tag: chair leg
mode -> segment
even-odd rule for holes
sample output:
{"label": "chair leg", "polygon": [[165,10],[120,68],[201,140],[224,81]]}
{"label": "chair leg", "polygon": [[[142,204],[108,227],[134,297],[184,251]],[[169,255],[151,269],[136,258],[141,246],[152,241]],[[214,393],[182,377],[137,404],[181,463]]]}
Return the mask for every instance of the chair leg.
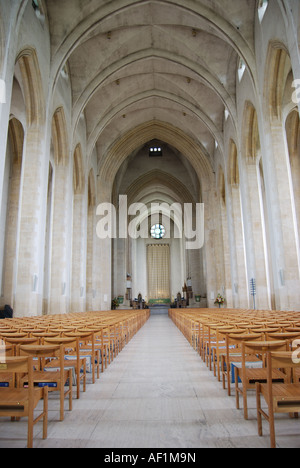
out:
{"label": "chair leg", "polygon": [[43,398],[44,405],[43,410],[44,414],[43,415],[43,439],[47,439],[48,423],[48,386],[44,387]]}
{"label": "chair leg", "polygon": [[236,408],[239,409],[240,409],[239,402],[239,391],[238,382],[239,384],[238,380],[239,376],[238,375],[238,369],[239,368],[235,367],[235,385],[236,401]]}
{"label": "chair leg", "polygon": [[86,392],[86,359],[84,362],[84,368],[83,373],[84,371],[83,380],[83,392]]}
{"label": "chair leg", "polygon": [[104,348],[102,348],[101,351],[101,371],[103,374],[104,370],[104,357],[105,359],[104,352]]}
{"label": "chair leg", "polygon": [[27,448],[33,448],[33,429],[34,421],[33,423],[34,415],[32,410],[32,414],[29,414],[28,417],[28,424],[27,441]]}
{"label": "chair leg", "polygon": [[95,381],[96,377],[95,378],[96,366],[96,355],[94,352],[94,355],[92,357],[92,382],[94,385]]}
{"label": "chair leg", "polygon": [[60,384],[61,388],[60,389],[60,421],[63,421],[64,419],[64,396],[65,398],[64,390],[64,386],[62,381]]}
{"label": "chair leg", "polygon": [[80,366],[81,365],[77,366],[76,374],[77,386],[77,399],[81,398],[80,397],[80,385],[81,381],[80,374]]}
{"label": "chair leg", "polygon": [[230,367],[230,363],[228,363],[227,369],[227,373],[228,389],[228,396],[231,396],[231,378]]}
{"label": "chair leg", "polygon": [[275,422],[274,415],[273,411],[270,411],[269,409],[269,422],[270,434],[270,438],[271,448],[276,448],[276,444],[275,429]]}
{"label": "chair leg", "polygon": [[242,389],[243,399],[244,415],[244,419],[247,420],[248,420],[248,413],[247,396],[247,389],[246,384],[243,383],[243,391]]}
{"label": "chair leg", "polygon": [[72,390],[72,369],[70,369],[69,372],[69,411],[72,411],[72,403],[73,399]]}
{"label": "chair leg", "polygon": [[226,387],[225,371],[225,363],[223,358],[222,357],[221,364],[221,368],[222,378],[223,388],[225,391]]}
{"label": "chair leg", "polygon": [[220,365],[220,361],[218,357],[218,355],[216,360],[217,370],[217,374],[218,382],[222,381],[221,380],[221,372]]}
{"label": "chair leg", "polygon": [[100,350],[97,350],[97,379],[101,378],[100,377]]}
{"label": "chair leg", "polygon": [[261,437],[263,434],[262,427],[262,423],[261,404],[261,398],[260,391],[261,387],[259,383],[257,383],[256,386],[256,396],[257,414],[258,433],[258,435]]}

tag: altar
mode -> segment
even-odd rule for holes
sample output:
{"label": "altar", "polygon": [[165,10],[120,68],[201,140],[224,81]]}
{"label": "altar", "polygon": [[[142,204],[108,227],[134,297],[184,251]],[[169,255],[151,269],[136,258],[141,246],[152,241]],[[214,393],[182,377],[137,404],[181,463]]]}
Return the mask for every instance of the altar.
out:
{"label": "altar", "polygon": [[171,299],[169,298],[162,298],[160,299],[150,299],[149,302],[149,306],[167,306],[169,307],[171,303]]}
{"label": "altar", "polygon": [[154,304],[150,305],[149,303],[150,315],[168,315],[168,312],[170,308],[170,305],[164,304]]}

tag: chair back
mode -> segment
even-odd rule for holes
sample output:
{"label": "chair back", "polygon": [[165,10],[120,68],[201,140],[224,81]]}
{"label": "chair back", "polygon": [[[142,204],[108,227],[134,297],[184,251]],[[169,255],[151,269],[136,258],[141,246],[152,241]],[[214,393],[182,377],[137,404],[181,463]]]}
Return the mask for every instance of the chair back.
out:
{"label": "chair back", "polygon": [[[0,376],[5,373],[6,374],[13,374],[14,381],[16,381],[20,375],[28,374],[28,398],[29,404],[33,404],[33,393],[34,389],[33,376],[33,361],[32,357],[24,356],[7,356],[4,361],[5,362],[0,362]],[[2,409],[5,411],[5,408]],[[0,413],[1,415],[1,408]]]}
{"label": "chair back", "polygon": [[74,351],[76,358],[77,362],[77,366],[79,366],[80,358],[80,349],[79,338],[77,337],[50,337],[44,339],[44,345],[58,345],[62,347],[62,350],[63,356],[70,354]]}
{"label": "chair back", "polygon": [[[276,368],[276,369],[280,369],[286,373],[288,377],[288,381],[295,383],[297,379],[294,378],[293,372],[295,369],[300,367],[299,353],[291,351],[273,351],[267,353],[267,381],[269,397],[269,408],[273,411],[273,393],[272,370]],[[284,408],[285,412],[289,412],[289,407],[291,413],[295,411],[299,412],[300,406],[300,398],[299,385],[295,384],[295,388],[297,387],[294,399],[285,399],[283,395],[281,401],[277,402],[277,406]]]}
{"label": "chair back", "polygon": [[267,355],[267,363],[268,369],[276,368],[289,369],[293,369],[299,367],[300,367],[300,365],[299,350],[298,349],[298,353],[294,351],[276,351],[268,352]]}
{"label": "chair back", "polygon": [[25,373],[29,372],[30,368],[34,369],[33,368],[32,358],[27,357],[23,356],[7,356],[5,359],[0,362],[0,374],[9,372],[10,373]]}

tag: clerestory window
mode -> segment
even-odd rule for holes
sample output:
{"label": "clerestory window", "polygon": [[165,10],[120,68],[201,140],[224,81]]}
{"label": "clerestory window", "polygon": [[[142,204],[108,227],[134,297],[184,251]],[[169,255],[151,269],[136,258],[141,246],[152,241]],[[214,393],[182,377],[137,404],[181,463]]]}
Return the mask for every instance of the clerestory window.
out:
{"label": "clerestory window", "polygon": [[258,13],[259,21],[262,22],[264,16],[268,6],[269,2],[269,0],[259,0],[258,9]]}

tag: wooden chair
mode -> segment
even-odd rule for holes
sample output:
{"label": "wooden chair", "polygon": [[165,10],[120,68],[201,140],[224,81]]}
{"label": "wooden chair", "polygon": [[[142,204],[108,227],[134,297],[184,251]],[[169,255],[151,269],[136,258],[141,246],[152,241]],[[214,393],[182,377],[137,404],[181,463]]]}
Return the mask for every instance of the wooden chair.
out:
{"label": "wooden chair", "polygon": [[[248,413],[247,394],[248,390],[255,390],[256,382],[265,382],[267,378],[267,371],[265,365],[265,357],[267,352],[272,350],[275,351],[286,351],[286,343],[283,341],[246,341],[242,343],[242,368],[235,367],[235,379],[236,401],[236,408],[239,409],[239,395],[242,395],[244,411],[244,418],[248,420]],[[250,368],[248,363],[254,355],[255,360],[259,355],[262,363],[261,368]],[[273,373],[273,381],[284,382],[286,378],[285,374],[275,369]],[[241,381],[242,387],[238,386]]]}
{"label": "wooden chair", "polygon": [[289,326],[284,328],[284,332],[289,332],[300,333],[300,327],[298,326],[299,327],[293,326]]}
{"label": "wooden chair", "polygon": [[[109,360],[110,362],[110,356],[109,347],[110,349],[109,330],[106,326],[102,325],[93,325],[88,327],[88,330],[94,334],[95,342],[95,351],[99,350],[100,354],[101,370],[102,374],[104,371],[104,367],[106,370]],[[84,328],[82,331],[86,331]],[[81,331],[80,329],[77,331]]]}
{"label": "wooden chair", "polygon": [[110,332],[109,337],[110,337],[111,347],[111,354],[112,360],[116,357],[117,357],[119,349],[118,346],[118,337],[117,324],[115,323],[111,323],[109,328]]}
{"label": "wooden chair", "polygon": [[[33,359],[30,357],[14,357],[7,357],[5,361],[0,364],[0,376],[2,373],[23,374],[28,374],[28,388],[0,388],[0,417],[11,417],[13,421],[15,418],[28,417],[27,443],[27,448],[33,448],[33,429],[35,424],[43,418],[43,438],[47,439],[48,409],[48,388],[34,388],[33,373]],[[41,399],[43,399],[43,410],[34,420],[34,411]]]}
{"label": "wooden chair", "polygon": [[222,362],[222,358],[226,355],[226,336],[230,334],[240,334],[244,332],[244,330],[239,328],[232,327],[228,326],[221,326],[216,328],[216,337],[214,343],[211,342],[209,345],[211,348],[213,368],[215,377],[217,373],[218,381],[221,381]]}
{"label": "wooden chair", "polygon": [[286,344],[287,351],[290,351],[292,347],[292,344],[294,340],[300,339],[300,331],[298,332],[284,332],[268,333],[267,336],[267,340],[285,340]]}
{"label": "wooden chair", "polygon": [[213,360],[213,347],[216,342],[217,338],[217,334],[216,330],[218,326],[220,326],[219,322],[212,321],[203,323],[201,341],[201,356],[203,361],[206,362],[207,367],[209,367],[209,370],[212,370]]}
{"label": "wooden chair", "polygon": [[[32,358],[36,358],[38,362],[34,361],[35,370],[33,374],[34,386],[43,387],[47,386],[49,392],[57,391],[60,395],[60,421],[64,420],[64,401],[67,396],[69,399],[69,411],[72,411],[72,369],[64,369],[64,355],[65,351],[63,345],[20,345],[18,348],[18,354],[21,355],[31,356]],[[46,361],[53,357],[52,363],[56,363],[60,369],[56,371],[45,370]],[[22,386],[27,385],[28,377],[26,376],[20,379],[20,385]]]}
{"label": "wooden chair", "polygon": [[106,345],[108,362],[109,365],[112,361],[113,363],[114,355],[114,345],[115,347],[114,339],[114,335],[111,324],[109,323],[104,323],[103,334],[103,340],[105,347]]}
{"label": "wooden chair", "polygon": [[95,376],[97,370],[97,380],[100,376],[100,350],[95,348],[95,335],[93,331],[87,330],[80,330],[80,329],[75,332],[65,332],[64,336],[68,337],[72,337],[79,340],[79,344],[80,356],[84,357],[91,356],[91,362],[92,382],[95,383]]}
{"label": "wooden chair", "polygon": [[[300,361],[293,360],[293,352],[289,351],[284,352],[267,352],[267,383],[256,383],[257,414],[258,430],[259,437],[263,435],[262,424],[262,415],[269,423],[271,448],[276,448],[275,423],[275,413],[289,413],[290,415],[294,414],[298,416],[298,412],[300,412],[300,384],[291,382],[279,383],[274,384],[272,380],[274,369],[292,369],[300,367]],[[261,395],[265,400],[268,407],[268,414],[261,406]]]}
{"label": "wooden chair", "polygon": [[268,333],[276,333],[279,329],[270,328],[266,326],[264,327],[263,327],[255,329],[255,333],[259,333],[263,334],[263,340],[267,340],[267,337]]}
{"label": "wooden chair", "polygon": [[[226,352],[222,356],[222,363],[221,367],[223,384],[223,389],[227,388],[226,387],[226,378],[227,382],[228,396],[232,395],[231,394],[231,365],[236,364],[241,366],[242,360],[242,343],[246,341],[261,341],[263,338],[263,334],[253,333],[233,334],[231,333],[226,335],[225,340],[226,348]],[[257,362],[260,360],[255,356],[251,356],[251,362]],[[233,375],[234,377],[234,370]]]}
{"label": "wooden chair", "polygon": [[40,344],[44,344],[44,340],[48,338],[51,338],[59,336],[59,334],[52,332],[47,332],[43,331],[45,332],[32,332],[32,337],[36,338],[39,340]]}
{"label": "wooden chair", "polygon": [[127,316],[123,321],[122,328],[122,332],[123,338],[122,336],[123,347],[127,345],[131,338],[130,335],[130,320]]}
{"label": "wooden chair", "polygon": [[[12,345],[10,345],[5,342],[1,339],[0,338],[0,365],[2,364],[1,363],[5,363],[6,358],[9,356],[14,356],[14,351]],[[15,375],[13,374],[7,373],[3,373],[1,374],[0,375],[0,386],[1,388],[14,387],[15,385]]]}
{"label": "wooden chair", "polygon": [[[209,340],[209,324],[207,321],[201,320],[199,323],[199,332],[198,347],[198,351],[199,353],[204,363],[206,359],[206,354],[207,344]],[[177,324],[180,330],[180,321],[178,321]]]}
{"label": "wooden chair", "polygon": [[9,332],[1,333],[0,338],[3,338],[1,339],[5,340],[5,338],[15,338],[19,339],[24,338],[28,338],[28,334],[27,333],[23,333],[12,331],[14,332]]}
{"label": "wooden chair", "polygon": [[[86,359],[80,356],[80,352],[79,339],[72,337],[52,337],[44,339],[44,344],[52,345],[54,344],[59,345],[63,345],[65,350],[64,359],[64,367],[67,368],[73,367],[76,376],[77,398],[78,400],[80,397],[80,387],[81,381],[83,384],[83,392],[87,391],[86,390]],[[57,363],[51,361],[50,363],[46,364],[46,368],[57,368]]]}
{"label": "wooden chair", "polygon": [[39,339],[35,337],[30,338],[28,337],[19,338],[11,337],[5,337],[4,340],[4,342],[12,347],[12,355],[15,355],[16,357],[17,353],[16,350],[19,345],[27,345],[25,344],[38,345],[39,343]]}
{"label": "wooden chair", "polygon": [[122,351],[125,346],[127,342],[126,339],[127,339],[128,327],[128,322],[125,315],[119,323],[119,334],[120,332],[119,341],[119,350]]}

